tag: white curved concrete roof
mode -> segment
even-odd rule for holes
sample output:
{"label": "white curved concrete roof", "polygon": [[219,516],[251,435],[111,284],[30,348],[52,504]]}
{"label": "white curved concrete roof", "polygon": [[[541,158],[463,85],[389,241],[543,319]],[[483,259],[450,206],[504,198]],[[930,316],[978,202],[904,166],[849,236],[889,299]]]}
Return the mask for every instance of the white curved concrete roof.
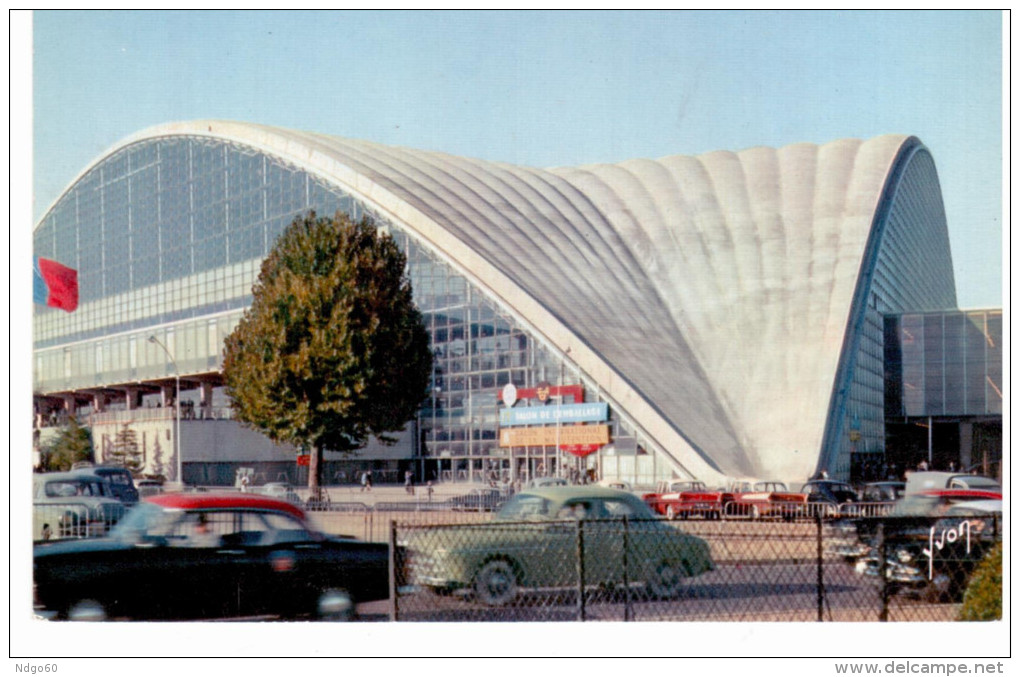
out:
{"label": "white curved concrete roof", "polygon": [[819,146],[807,144],[573,168],[542,170],[244,123],[202,121],[149,128],[117,146],[166,135],[199,135],[238,142],[269,152],[330,180],[400,222],[539,331],[600,385],[601,392],[692,475],[714,482],[724,476],[803,477],[814,471],[862,258],[886,179],[908,136],[883,136],[868,141],[846,140]]}

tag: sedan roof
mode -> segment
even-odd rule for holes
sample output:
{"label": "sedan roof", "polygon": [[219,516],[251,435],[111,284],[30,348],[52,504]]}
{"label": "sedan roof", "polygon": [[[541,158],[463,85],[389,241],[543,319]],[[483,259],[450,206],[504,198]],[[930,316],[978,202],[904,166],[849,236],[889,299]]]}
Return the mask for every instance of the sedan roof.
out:
{"label": "sedan roof", "polygon": [[552,486],[524,489],[518,493],[534,495],[560,502],[576,498],[602,498],[635,497],[633,493],[627,491],[596,485],[582,485],[578,486]]}
{"label": "sedan roof", "polygon": [[251,509],[274,510],[288,513],[302,520],[307,516],[301,508],[289,502],[259,494],[222,492],[224,493],[169,493],[146,497],[144,501],[158,505],[165,508],[187,510],[218,509]]}

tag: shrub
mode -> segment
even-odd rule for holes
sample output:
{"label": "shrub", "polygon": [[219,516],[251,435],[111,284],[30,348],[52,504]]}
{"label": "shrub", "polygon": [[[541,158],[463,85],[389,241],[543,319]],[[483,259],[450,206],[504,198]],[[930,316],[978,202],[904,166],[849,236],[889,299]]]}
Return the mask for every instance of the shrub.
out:
{"label": "shrub", "polygon": [[965,621],[977,621],[1002,620],[1002,545],[1000,541],[987,555],[975,571],[965,593],[959,619]]}

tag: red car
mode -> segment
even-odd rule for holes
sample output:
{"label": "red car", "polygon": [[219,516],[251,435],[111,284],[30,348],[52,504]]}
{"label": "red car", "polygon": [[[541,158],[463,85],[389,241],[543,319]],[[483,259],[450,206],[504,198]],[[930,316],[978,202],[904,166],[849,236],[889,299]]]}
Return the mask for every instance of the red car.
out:
{"label": "red car", "polygon": [[111,616],[132,619],[216,618],[233,616],[272,615],[343,619],[353,613],[355,603],[389,598],[389,545],[322,535],[307,522],[304,510],[291,502],[248,493],[175,493],[148,497],[127,513],[107,538],[56,542],[37,545],[33,551],[37,602],[41,615],[70,619],[101,620]]}
{"label": "red car", "polygon": [[808,499],[807,494],[789,491],[785,483],[776,481],[757,481],[745,480],[734,483],[722,498],[727,516],[747,517],[753,520],[770,517],[780,517],[791,519],[802,514]]}
{"label": "red car", "polygon": [[702,516],[708,519],[721,519],[724,508],[723,498],[724,492],[716,490],[709,490],[702,481],[672,481],[670,482],[660,482],[657,492],[643,495],[643,499],[657,514],[664,515],[669,519],[686,519],[693,516]]}

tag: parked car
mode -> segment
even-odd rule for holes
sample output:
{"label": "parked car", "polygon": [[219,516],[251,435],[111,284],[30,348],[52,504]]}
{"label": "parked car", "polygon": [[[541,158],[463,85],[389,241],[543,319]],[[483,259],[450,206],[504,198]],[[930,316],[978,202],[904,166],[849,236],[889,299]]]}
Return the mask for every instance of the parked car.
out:
{"label": "parked car", "polygon": [[801,487],[800,493],[806,494],[808,503],[825,504],[836,506],[858,502],[858,494],[848,483],[835,480],[824,479],[820,480],[810,480]]}
{"label": "parked car", "polygon": [[136,482],[136,487],[140,498],[157,495],[163,492],[164,483],[162,480],[154,479],[141,479]]}
{"label": "parked car", "polygon": [[567,486],[568,482],[565,478],[551,477],[539,477],[529,480],[525,486],[525,488],[530,489],[554,486]]}
{"label": "parked car", "polygon": [[260,494],[283,500],[299,505],[301,505],[303,501],[292,486],[285,482],[270,482],[260,487],[256,487],[254,491]]}
{"label": "parked car", "polygon": [[351,615],[355,603],[388,598],[388,544],[324,536],[310,525],[303,510],[292,503],[268,497],[235,493],[163,494],[145,499],[127,514],[107,538],[86,541],[40,544],[33,549],[37,604],[52,617],[77,620],[101,620],[108,617],[139,619],[213,618],[257,614],[308,615],[319,618],[342,619]]}
{"label": "parked car", "polygon": [[33,536],[35,540],[48,540],[52,538],[81,538],[102,536],[121,518],[125,510],[125,505],[112,494],[109,483],[103,478],[84,469],[70,472],[48,473],[33,475]]}
{"label": "parked car", "polygon": [[902,518],[922,518],[929,520],[952,514],[958,505],[964,510],[969,506],[977,505],[986,512],[994,512],[996,504],[1001,512],[1001,493],[956,489],[952,490],[931,490],[905,496],[891,504],[891,508],[880,514],[858,514],[856,518],[830,527],[830,536],[827,540],[829,552],[842,557],[851,562],[870,558],[871,564],[877,567],[878,558],[875,552],[877,526],[886,524],[886,517],[892,524],[903,525]]}
{"label": "parked car", "polygon": [[[513,603],[522,588],[557,588],[576,584],[577,523],[573,520],[584,519],[585,580],[590,584],[617,584],[625,580],[643,583],[652,595],[672,598],[680,593],[688,577],[696,576],[714,568],[707,543],[655,517],[643,500],[628,492],[589,485],[574,487],[554,487],[524,490],[510,499],[489,524],[424,530],[411,535],[408,545],[413,581],[441,594],[464,588],[473,593],[476,600],[491,607]],[[626,540],[621,520],[628,517]],[[623,568],[626,561],[628,567],[626,579]],[[628,549],[624,557],[623,543]]]}
{"label": "parked car", "polygon": [[497,510],[505,501],[507,497],[505,493],[498,489],[492,488],[476,489],[467,494],[450,497],[446,502],[450,509],[456,511],[473,511],[480,512]]}
{"label": "parked car", "polygon": [[139,493],[135,485],[131,472],[123,466],[109,465],[99,465],[71,470],[77,472],[97,475],[107,480],[113,496],[126,505],[133,505],[139,501]]}
{"label": "parked car", "polygon": [[632,491],[633,489],[631,484],[625,480],[614,478],[605,478],[597,482],[597,485],[627,491]]}
{"label": "parked car", "polygon": [[[977,495],[995,493],[970,490],[937,490],[906,497],[898,515],[882,520],[883,532],[879,541],[876,524],[863,519],[858,525],[858,532],[866,546],[854,568],[860,574],[880,580],[884,573],[887,591],[891,594],[899,592],[920,596],[931,602],[959,601],[965,591],[970,575],[992,545],[1002,536],[1002,508],[1001,495],[996,499]],[[883,547],[885,552],[885,564],[883,569],[881,553]]]}
{"label": "parked car", "polygon": [[722,499],[727,516],[743,516],[754,520],[775,517],[791,520],[803,514],[807,498],[806,494],[789,491],[785,483],[777,481],[761,481],[742,480],[732,483]]}
{"label": "parked car", "polygon": [[900,499],[904,496],[906,486],[904,482],[896,481],[882,481],[868,483],[863,486],[859,493],[860,502],[875,503],[887,503],[896,501]]}
{"label": "parked car", "polygon": [[645,494],[641,497],[653,511],[670,519],[685,519],[695,516],[701,516],[707,519],[721,519],[724,510],[723,491],[708,489],[702,481],[680,480],[682,481],[659,482],[656,492]]}
{"label": "parked car", "polygon": [[1002,492],[1002,486],[997,480],[977,475],[937,471],[916,471],[907,473],[905,494],[915,494],[923,491],[935,489],[967,489]]}

